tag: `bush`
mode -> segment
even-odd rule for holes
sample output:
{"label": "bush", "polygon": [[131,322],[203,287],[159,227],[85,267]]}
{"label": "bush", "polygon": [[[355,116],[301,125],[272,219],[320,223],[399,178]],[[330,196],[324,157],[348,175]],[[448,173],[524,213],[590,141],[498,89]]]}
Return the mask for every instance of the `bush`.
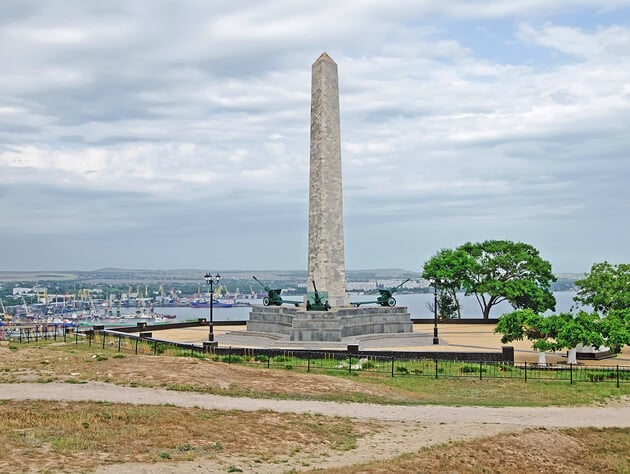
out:
{"label": "bush", "polygon": [[[467,364],[460,368],[461,373],[479,373],[480,369],[479,365],[474,364]],[[488,370],[485,366],[481,369],[483,374],[484,373]]]}

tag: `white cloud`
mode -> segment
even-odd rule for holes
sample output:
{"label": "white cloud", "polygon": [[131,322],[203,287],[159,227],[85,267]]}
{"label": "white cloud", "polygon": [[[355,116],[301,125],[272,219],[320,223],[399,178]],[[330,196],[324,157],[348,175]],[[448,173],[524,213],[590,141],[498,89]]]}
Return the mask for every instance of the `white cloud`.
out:
{"label": "white cloud", "polygon": [[526,24],[520,25],[518,31],[519,38],[525,41],[542,46],[555,49],[564,53],[593,60],[606,61],[617,60],[623,58],[627,61],[630,57],[630,29],[617,25],[599,28],[593,33],[586,32],[580,28],[554,25],[549,22],[542,26],[536,27]]}
{"label": "white cloud", "polygon": [[[112,218],[121,229],[153,229],[156,223],[177,221],[189,236],[192,231],[233,242],[248,236],[291,249],[304,238],[308,185],[310,63],[326,49],[339,64],[347,231],[379,245],[396,233],[375,229],[370,217],[397,231],[401,249],[415,246],[418,238],[429,254],[459,237],[461,241],[483,236],[521,239],[535,228],[555,239],[575,238],[558,232],[554,218],[567,230],[619,210],[629,197],[625,178],[630,147],[630,29],[607,13],[618,8],[627,15],[629,1],[110,2],[106,8],[98,4],[73,3],[62,13],[50,3],[0,24],[0,61],[11,66],[0,77],[0,174],[11,191],[0,192],[5,212],[0,224],[6,240],[47,228],[64,237],[65,228],[88,239],[94,229],[106,232]],[[493,47],[465,36],[459,27],[495,28],[503,45],[528,54],[507,54],[509,61],[486,52]],[[284,268],[298,268],[304,263],[301,255],[282,253]],[[127,247],[113,236],[104,258]],[[196,216],[208,211],[223,223],[219,228]],[[603,233],[616,230],[618,218],[598,224]],[[56,222],[50,213],[28,208],[45,204],[57,209]],[[593,235],[583,237],[581,247],[596,247]],[[404,266],[409,255],[397,254],[392,265]],[[369,268],[371,255],[352,258]],[[579,270],[586,269],[583,258],[573,251]],[[182,237],[168,229],[174,246]],[[628,259],[623,248],[610,249]]]}

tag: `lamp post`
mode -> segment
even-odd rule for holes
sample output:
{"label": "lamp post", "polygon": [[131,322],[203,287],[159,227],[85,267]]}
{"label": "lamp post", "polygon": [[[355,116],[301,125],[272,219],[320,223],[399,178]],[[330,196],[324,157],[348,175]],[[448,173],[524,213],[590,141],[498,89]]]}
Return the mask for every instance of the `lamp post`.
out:
{"label": "lamp post", "polygon": [[[438,292],[438,283],[436,278],[433,277],[429,278],[429,282],[434,288],[434,327],[433,344],[439,344],[438,329],[438,298],[437,300]],[[439,280],[443,284],[445,281],[444,277]]]}
{"label": "lamp post", "polygon": [[210,343],[214,342],[213,319],[213,285],[219,283],[221,277],[219,273],[218,273],[213,277],[211,273],[207,272],[204,276],[205,281],[209,284],[209,291],[210,295],[209,306],[209,332],[208,339]]}

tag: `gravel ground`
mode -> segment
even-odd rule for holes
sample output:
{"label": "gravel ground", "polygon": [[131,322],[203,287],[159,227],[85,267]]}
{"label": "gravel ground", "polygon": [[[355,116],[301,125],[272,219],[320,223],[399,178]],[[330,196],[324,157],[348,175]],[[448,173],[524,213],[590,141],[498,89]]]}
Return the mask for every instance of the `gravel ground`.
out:
{"label": "gravel ground", "polygon": [[[376,434],[362,438],[356,450],[333,453],[323,453],[320,457],[305,459],[295,455],[280,470],[305,470],[304,465],[320,468],[339,467],[379,459],[386,459],[405,452],[413,452],[423,447],[453,441],[493,435],[503,432],[518,432],[532,427],[558,428],[581,427],[630,427],[630,398],[602,406],[574,407],[546,407],[530,408],[514,407],[492,408],[484,407],[400,406],[310,401],[239,398],[155,389],[119,386],[100,382],[91,382],[86,384],[72,385],[59,383],[43,384],[24,383],[0,385],[0,399],[24,400],[105,401],[116,403],[149,404],[172,404],[176,406],[226,410],[236,409],[245,411],[268,410],[279,412],[309,413],[386,422],[387,429]],[[220,461],[203,461],[155,464],[128,464],[102,467],[97,472],[108,473],[137,472],[225,472],[226,467],[235,464],[243,465],[246,460],[225,458]],[[268,473],[279,472],[279,465],[255,464],[250,472]]]}

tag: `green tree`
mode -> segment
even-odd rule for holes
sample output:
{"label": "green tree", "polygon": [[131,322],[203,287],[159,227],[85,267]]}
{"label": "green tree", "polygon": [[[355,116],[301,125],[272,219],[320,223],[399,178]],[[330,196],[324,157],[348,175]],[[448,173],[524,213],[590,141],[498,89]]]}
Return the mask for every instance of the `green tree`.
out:
{"label": "green tree", "polygon": [[490,240],[479,243],[466,243],[454,250],[443,249],[424,264],[423,277],[435,276],[445,278],[447,286],[456,299],[457,289],[463,289],[466,295],[474,295],[480,306],[484,319],[489,319],[491,308],[506,300],[516,309],[531,309],[537,313],[555,309],[555,299],[550,289],[550,283],[556,280],[552,272],[550,263],[540,257],[538,250],[528,244],[503,240]]}
{"label": "green tree", "polygon": [[601,328],[601,317],[596,313],[588,313],[584,311],[580,311],[575,315],[568,313],[563,313],[557,316],[562,320],[556,338],[556,349],[567,349],[569,352],[567,363],[572,364],[576,364],[576,349],[578,345],[587,346],[598,348],[604,345],[605,341],[602,335]]}
{"label": "green tree", "polygon": [[616,354],[620,353],[625,345],[630,345],[630,308],[618,310],[613,309],[599,322],[599,329],[606,346],[610,348],[611,353]]}
{"label": "green tree", "polygon": [[614,265],[607,262],[595,263],[592,267],[590,273],[587,273],[583,279],[576,281],[576,285],[580,287],[577,294],[574,298],[575,303],[591,306],[595,311],[605,314],[612,310],[622,310],[630,308],[630,264],[624,264]]}
{"label": "green tree", "polygon": [[438,298],[438,307],[439,315],[441,319],[454,319],[458,317],[458,312],[459,306],[455,301],[451,293],[445,289],[441,289]]}
{"label": "green tree", "polygon": [[494,332],[502,335],[501,342],[506,343],[527,338],[527,340],[532,341],[532,348],[539,350],[539,365],[546,365],[544,353],[547,351],[554,351],[557,349],[556,338],[562,322],[557,317],[544,317],[530,309],[521,309],[508,313],[504,314],[500,317]]}
{"label": "green tree", "polygon": [[461,320],[461,305],[458,298],[457,291],[463,288],[463,282],[467,275],[467,270],[473,263],[470,259],[469,255],[459,249],[442,249],[424,263],[422,277],[427,280],[432,277],[440,283],[443,278],[445,282],[439,284],[440,290],[445,292],[451,297],[454,304],[456,306],[457,318]]}

